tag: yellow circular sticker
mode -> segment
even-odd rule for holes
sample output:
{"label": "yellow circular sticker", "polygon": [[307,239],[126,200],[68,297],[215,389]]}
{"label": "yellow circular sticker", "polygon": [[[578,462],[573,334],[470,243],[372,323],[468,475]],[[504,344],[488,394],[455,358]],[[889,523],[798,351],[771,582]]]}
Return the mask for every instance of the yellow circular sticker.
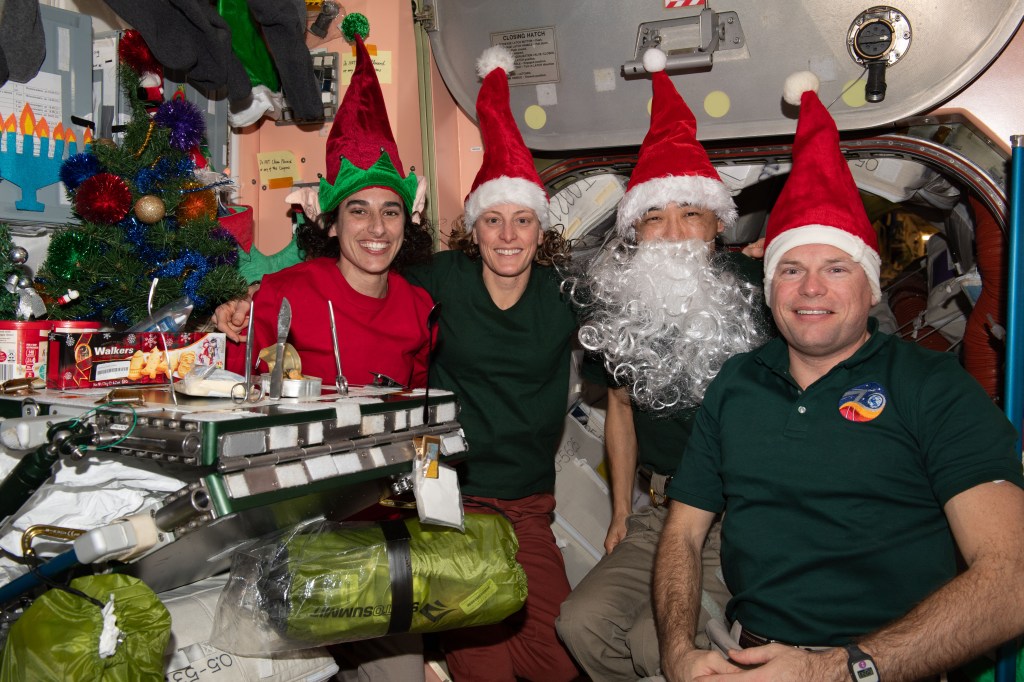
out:
{"label": "yellow circular sticker", "polygon": [[543,128],[546,124],[546,112],[540,105],[531,105],[525,110],[524,115],[525,123],[532,129],[537,130]]}
{"label": "yellow circular sticker", "polygon": [[709,93],[704,100],[704,109],[707,114],[714,118],[721,118],[728,114],[731,106],[731,101],[728,95],[724,91],[717,90]]}
{"label": "yellow circular sticker", "polygon": [[867,103],[865,94],[866,82],[863,78],[856,81],[849,81],[843,86],[844,90],[842,97],[844,103],[853,108],[864,106]]}

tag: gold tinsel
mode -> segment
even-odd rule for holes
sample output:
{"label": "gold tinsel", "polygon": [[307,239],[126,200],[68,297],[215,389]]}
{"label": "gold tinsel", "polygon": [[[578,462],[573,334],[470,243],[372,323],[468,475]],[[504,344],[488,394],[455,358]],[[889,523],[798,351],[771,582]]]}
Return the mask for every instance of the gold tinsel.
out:
{"label": "gold tinsel", "polygon": [[148,145],[151,139],[153,131],[155,127],[155,122],[150,120],[146,136],[142,144],[135,154],[135,159],[141,156]]}

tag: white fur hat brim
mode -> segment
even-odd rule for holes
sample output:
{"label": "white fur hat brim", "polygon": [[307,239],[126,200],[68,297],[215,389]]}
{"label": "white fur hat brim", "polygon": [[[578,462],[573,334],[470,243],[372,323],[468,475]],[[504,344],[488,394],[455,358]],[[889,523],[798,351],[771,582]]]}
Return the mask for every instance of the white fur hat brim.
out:
{"label": "white fur hat brim", "polygon": [[483,212],[495,206],[506,204],[513,204],[531,208],[537,215],[543,231],[549,228],[548,205],[548,198],[544,190],[535,183],[522,178],[516,178],[508,176],[500,176],[482,184],[467,196],[465,203],[464,223],[466,232],[471,231],[476,221]]}
{"label": "white fur hat brim", "polygon": [[833,246],[845,252],[864,269],[872,292],[872,306],[881,301],[880,280],[881,260],[879,254],[862,240],[849,232],[835,227],[822,225],[807,225],[786,230],[770,242],[765,252],[764,271],[764,292],[767,304],[771,305],[771,292],[773,276],[778,265],[784,255],[796,247],[813,244],[824,244]]}
{"label": "white fur hat brim", "polygon": [[733,227],[737,219],[738,212],[729,190],[722,182],[698,175],[671,175],[650,180],[634,187],[627,192],[619,204],[616,226],[616,231],[620,237],[631,240],[635,238],[635,224],[651,208],[662,208],[672,202],[694,206],[713,211],[727,228]]}

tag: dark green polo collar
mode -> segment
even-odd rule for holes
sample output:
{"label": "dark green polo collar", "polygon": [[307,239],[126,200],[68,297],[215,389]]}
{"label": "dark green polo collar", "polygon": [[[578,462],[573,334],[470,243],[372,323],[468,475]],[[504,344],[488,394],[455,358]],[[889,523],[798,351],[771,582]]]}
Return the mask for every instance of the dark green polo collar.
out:
{"label": "dark green polo collar", "polygon": [[[788,344],[781,336],[770,341],[756,352],[756,361],[783,377],[790,378],[789,367]],[[869,316],[867,324],[869,339],[849,358],[838,364],[837,367],[853,367],[865,361],[878,352],[891,337],[887,334],[878,332],[878,320]]]}

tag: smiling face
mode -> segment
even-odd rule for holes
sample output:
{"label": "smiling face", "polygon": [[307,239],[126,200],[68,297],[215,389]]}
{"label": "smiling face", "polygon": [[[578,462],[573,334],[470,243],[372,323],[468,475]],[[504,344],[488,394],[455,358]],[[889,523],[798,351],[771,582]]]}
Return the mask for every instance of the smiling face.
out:
{"label": "smiling face", "polygon": [[534,210],[515,204],[500,204],[483,211],[473,226],[472,239],[479,249],[484,268],[484,278],[496,278],[517,279],[528,276],[537,250],[543,239],[540,221]]}
{"label": "smiling face", "polygon": [[377,187],[371,187],[359,191],[342,200],[339,206],[337,222],[329,234],[337,236],[340,247],[339,267],[348,282],[358,291],[372,295],[366,288],[374,289],[386,276],[391,264],[403,243],[405,223],[404,206],[399,196],[393,191]]}
{"label": "smiling face", "polygon": [[772,281],[771,308],[776,324],[788,343],[792,372],[795,378],[797,365],[818,367],[816,375],[821,376],[832,367],[851,356],[868,339],[867,320],[871,305],[872,291],[864,268],[844,251],[834,246],[823,244],[810,244],[793,248],[783,254],[775,270]]}

